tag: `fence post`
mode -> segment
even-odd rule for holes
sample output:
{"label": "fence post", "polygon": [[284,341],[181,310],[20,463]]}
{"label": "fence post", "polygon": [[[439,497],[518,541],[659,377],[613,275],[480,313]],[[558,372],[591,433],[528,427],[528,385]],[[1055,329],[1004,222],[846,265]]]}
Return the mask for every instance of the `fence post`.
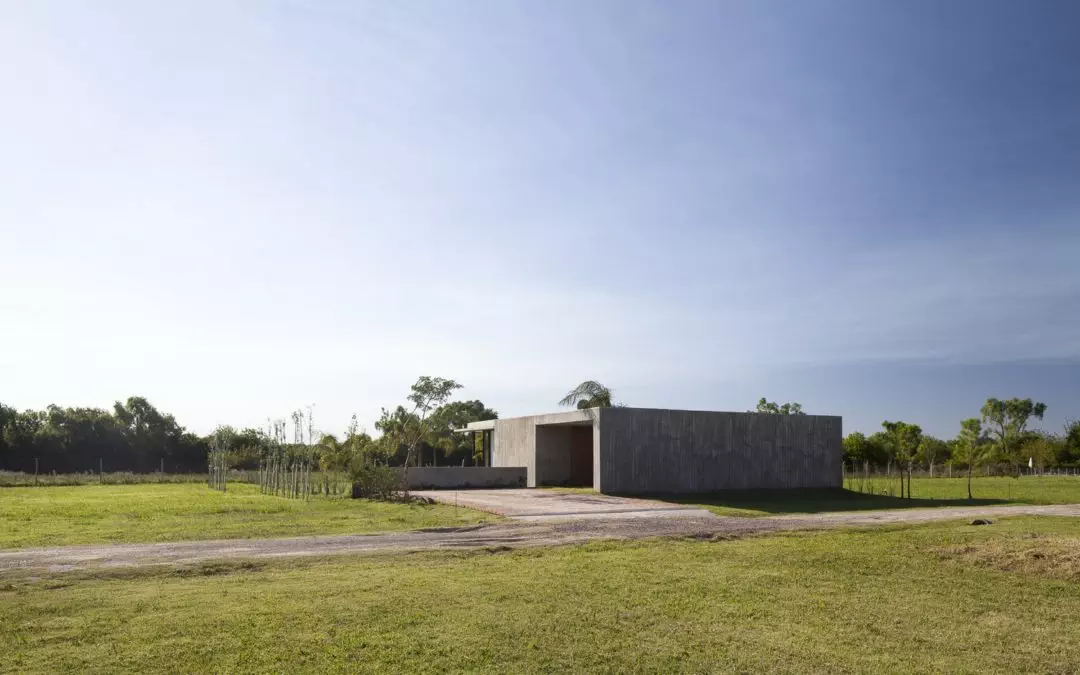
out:
{"label": "fence post", "polygon": [[39,462],[39,458],[35,456],[34,460],[35,464],[34,477],[34,484],[36,485],[38,484]]}
{"label": "fence post", "polygon": [[99,484],[103,484],[103,462],[102,458],[99,457]]}

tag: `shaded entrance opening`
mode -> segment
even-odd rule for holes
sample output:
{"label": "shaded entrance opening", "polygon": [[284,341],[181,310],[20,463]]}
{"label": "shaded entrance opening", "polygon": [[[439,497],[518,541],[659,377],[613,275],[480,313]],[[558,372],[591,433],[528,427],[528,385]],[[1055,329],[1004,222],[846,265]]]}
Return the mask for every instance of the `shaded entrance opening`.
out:
{"label": "shaded entrance opening", "polygon": [[575,423],[536,425],[535,429],[536,437],[536,462],[535,473],[537,486],[558,486],[593,487],[594,447],[594,427],[592,422],[577,422]]}

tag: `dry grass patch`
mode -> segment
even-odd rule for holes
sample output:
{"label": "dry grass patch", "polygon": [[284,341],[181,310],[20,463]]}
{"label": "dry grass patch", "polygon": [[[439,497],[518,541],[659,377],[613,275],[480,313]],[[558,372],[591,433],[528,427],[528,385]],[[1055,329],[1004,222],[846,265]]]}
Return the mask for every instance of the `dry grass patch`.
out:
{"label": "dry grass patch", "polygon": [[990,539],[935,549],[936,553],[944,560],[954,560],[963,564],[1015,573],[1041,576],[1047,578],[1073,582],[1080,582],[1080,538],[1038,533],[1027,533],[1015,537]]}

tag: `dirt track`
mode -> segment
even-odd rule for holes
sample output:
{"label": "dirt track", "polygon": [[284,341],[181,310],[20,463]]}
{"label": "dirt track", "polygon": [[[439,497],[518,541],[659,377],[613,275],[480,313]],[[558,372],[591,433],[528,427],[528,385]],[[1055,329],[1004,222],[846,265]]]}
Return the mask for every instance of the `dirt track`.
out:
{"label": "dirt track", "polygon": [[1080,505],[1053,506],[991,506],[790,515],[755,518],[620,518],[577,520],[562,522],[512,522],[470,527],[369,535],[317,536],[277,539],[223,540],[146,544],[77,546],[0,551],[0,572],[15,570],[46,570],[55,572],[96,567],[116,567],[154,565],[187,565],[213,560],[294,557],[424,550],[455,550],[500,547],[528,547],[572,544],[603,538],[628,539],[662,536],[707,537],[775,531],[837,527],[858,527],[981,517],[991,518],[1014,515],[1080,516]]}

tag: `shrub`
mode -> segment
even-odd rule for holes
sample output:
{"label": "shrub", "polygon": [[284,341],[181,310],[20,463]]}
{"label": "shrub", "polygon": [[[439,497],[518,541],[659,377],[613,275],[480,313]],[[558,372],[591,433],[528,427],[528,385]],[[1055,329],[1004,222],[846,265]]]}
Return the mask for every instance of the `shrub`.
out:
{"label": "shrub", "polygon": [[364,498],[382,500],[390,500],[397,499],[402,489],[402,481],[395,470],[391,466],[369,465],[352,467],[351,476],[353,483],[352,494],[353,498]]}

